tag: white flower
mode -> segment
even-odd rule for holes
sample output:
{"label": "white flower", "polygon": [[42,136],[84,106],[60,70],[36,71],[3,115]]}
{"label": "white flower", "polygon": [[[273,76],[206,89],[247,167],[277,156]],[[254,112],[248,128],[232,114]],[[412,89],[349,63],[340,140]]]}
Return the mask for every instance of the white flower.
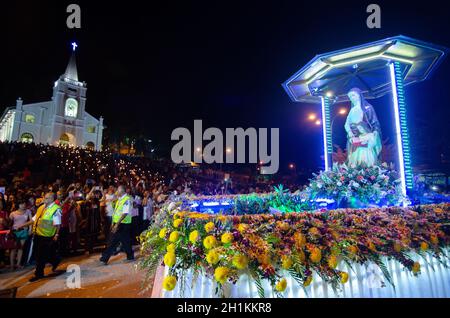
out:
{"label": "white flower", "polygon": [[339,180],[337,183],[337,186],[342,186],[342,184]]}
{"label": "white flower", "polygon": [[317,186],[319,189],[322,188],[323,184],[322,186],[322,183],[318,183]]}

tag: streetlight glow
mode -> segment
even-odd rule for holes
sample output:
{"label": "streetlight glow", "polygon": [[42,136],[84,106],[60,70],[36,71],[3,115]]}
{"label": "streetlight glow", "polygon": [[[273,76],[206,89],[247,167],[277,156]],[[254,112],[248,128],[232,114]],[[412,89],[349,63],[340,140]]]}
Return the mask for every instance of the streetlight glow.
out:
{"label": "streetlight glow", "polygon": [[315,123],[316,125],[320,125],[321,123],[321,121],[320,120],[316,120]]}
{"label": "streetlight glow", "polygon": [[346,108],[342,108],[339,110],[339,114],[344,115],[347,113],[347,109]]}
{"label": "streetlight glow", "polygon": [[312,121],[316,119],[317,118],[316,114],[312,113],[308,116],[308,119]]}

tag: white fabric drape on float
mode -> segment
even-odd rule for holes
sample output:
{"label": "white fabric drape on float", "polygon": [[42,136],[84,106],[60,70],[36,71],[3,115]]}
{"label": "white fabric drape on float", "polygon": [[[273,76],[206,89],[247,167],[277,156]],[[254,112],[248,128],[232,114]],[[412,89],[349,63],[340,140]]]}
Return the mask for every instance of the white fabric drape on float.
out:
{"label": "white fabric drape on float", "polygon": [[[445,251],[447,258],[442,258],[448,267],[446,268],[434,257],[427,255],[424,259],[418,256],[416,260],[421,264],[421,272],[419,276],[415,277],[398,262],[391,260],[383,259],[395,285],[395,289],[386,281],[377,265],[366,265],[352,264],[353,270],[343,263],[339,264],[338,269],[347,272],[349,276],[348,283],[340,285],[342,289],[337,293],[317,275],[314,274],[312,284],[304,289],[288,274],[285,275],[288,287],[282,295],[287,298],[418,298],[445,298],[450,297],[450,275],[449,248]],[[215,291],[216,285],[213,279],[200,275],[193,282],[192,271],[186,271],[186,275],[184,292],[180,291],[182,284],[178,281],[175,289],[169,292],[161,289],[162,280],[169,269],[161,267],[156,274],[152,297],[177,298],[216,298]],[[224,289],[225,297],[240,298],[259,298],[255,283],[246,275],[242,275],[236,284],[227,284]],[[276,297],[268,281],[262,280],[265,291],[265,297]],[[385,287],[380,287],[380,279],[385,282]]]}

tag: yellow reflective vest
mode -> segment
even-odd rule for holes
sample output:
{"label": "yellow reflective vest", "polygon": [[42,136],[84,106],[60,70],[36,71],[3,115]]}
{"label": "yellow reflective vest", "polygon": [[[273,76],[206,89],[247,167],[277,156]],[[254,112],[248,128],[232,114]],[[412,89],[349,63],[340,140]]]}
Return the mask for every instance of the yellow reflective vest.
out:
{"label": "yellow reflective vest", "polygon": [[34,233],[40,236],[49,237],[53,237],[56,233],[57,227],[53,225],[53,217],[57,210],[62,208],[55,203],[53,203],[49,208],[45,207],[45,205],[41,205],[38,209],[35,217],[35,221],[33,224],[33,233]]}
{"label": "yellow reflective vest", "polygon": [[[120,199],[116,202],[113,215],[112,220],[114,224],[118,223],[123,213],[123,209],[126,202],[129,201],[128,204],[131,204],[131,199],[127,194]],[[130,215],[132,214],[128,213],[121,223],[126,224],[130,224],[132,220]]]}

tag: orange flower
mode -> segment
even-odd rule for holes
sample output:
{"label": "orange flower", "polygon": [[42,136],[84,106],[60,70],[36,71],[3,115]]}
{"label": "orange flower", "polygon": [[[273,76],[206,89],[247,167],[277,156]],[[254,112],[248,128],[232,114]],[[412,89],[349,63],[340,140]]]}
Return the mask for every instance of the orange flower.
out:
{"label": "orange flower", "polygon": [[412,269],[413,273],[415,274],[419,272],[420,270],[420,264],[418,262],[414,262]]}
{"label": "orange flower", "polygon": [[445,211],[441,208],[435,208],[434,211],[436,214],[441,214]]}
{"label": "orange flower", "polygon": [[315,227],[311,227],[313,228],[310,228],[308,232],[310,233],[310,235],[314,236],[312,237],[320,236],[320,231]]}
{"label": "orange flower", "polygon": [[285,231],[289,230],[289,224],[285,222],[279,221],[277,221],[277,228],[280,230]]}
{"label": "orange flower", "polygon": [[433,235],[430,236],[430,240],[432,244],[437,245],[439,243],[439,239],[438,236],[433,234]]}
{"label": "orange flower", "polygon": [[367,244],[368,249],[374,252],[376,252],[376,248],[375,244],[371,241],[370,240]]}
{"label": "orange flower", "polygon": [[310,256],[310,260],[314,263],[318,263],[320,262],[322,257],[321,250],[318,248],[316,247],[312,249]]}
{"label": "orange flower", "polygon": [[262,254],[257,257],[257,258],[260,264],[265,265],[266,265],[270,264],[270,258],[269,254],[265,253]]}
{"label": "orange flower", "polygon": [[397,242],[394,242],[393,247],[394,249],[397,253],[401,252],[402,248],[401,244]]}
{"label": "orange flower", "polygon": [[429,245],[425,242],[421,242],[420,247],[420,248],[422,251],[426,251],[428,249]]}
{"label": "orange flower", "polygon": [[356,245],[352,245],[348,247],[348,251],[352,254],[355,255],[357,254],[359,249],[358,248]]}
{"label": "orange flower", "polygon": [[304,247],[306,243],[306,239],[304,235],[300,232],[296,232],[294,235],[294,239],[295,245],[297,249],[300,249]]}

